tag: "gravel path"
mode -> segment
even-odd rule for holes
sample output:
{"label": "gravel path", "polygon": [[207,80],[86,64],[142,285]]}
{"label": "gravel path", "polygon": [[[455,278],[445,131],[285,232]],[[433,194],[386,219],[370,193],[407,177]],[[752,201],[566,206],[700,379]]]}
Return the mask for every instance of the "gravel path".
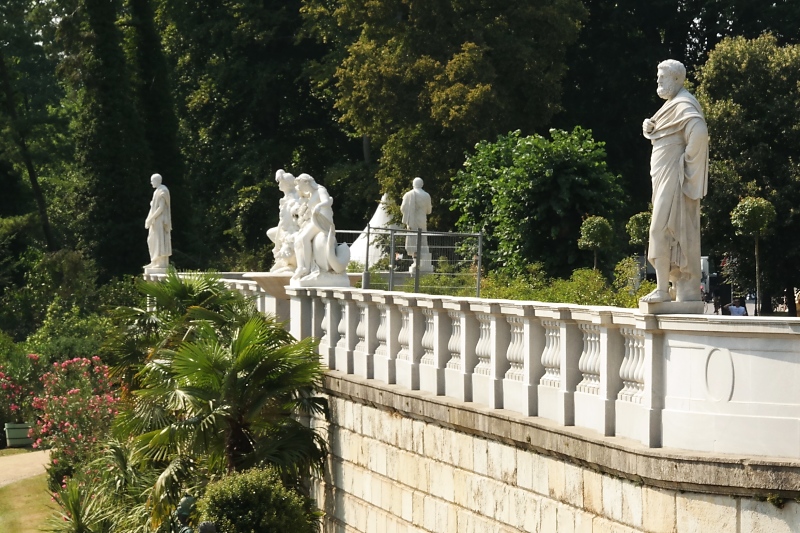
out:
{"label": "gravel path", "polygon": [[44,473],[49,459],[49,450],[43,450],[0,457],[0,487],[26,478],[35,476]]}

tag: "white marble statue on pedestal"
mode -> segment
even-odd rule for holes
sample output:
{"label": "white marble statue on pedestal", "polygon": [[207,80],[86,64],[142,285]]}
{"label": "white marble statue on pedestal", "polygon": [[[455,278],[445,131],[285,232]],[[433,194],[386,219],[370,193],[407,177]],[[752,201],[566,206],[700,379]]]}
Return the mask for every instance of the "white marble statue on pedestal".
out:
{"label": "white marble statue on pedestal", "polygon": [[332,207],[333,201],[326,188],[320,185],[308,174],[302,174],[295,179],[299,200],[299,204],[295,211],[300,230],[294,237],[294,247],[297,266],[289,286],[300,287],[327,286],[349,286],[349,280],[346,273],[350,252],[346,244],[337,245],[336,241]]}
{"label": "white marble statue on pedestal", "polygon": [[671,302],[670,281],[673,285],[675,301],[680,302],[697,302],[701,301],[700,242],[700,200],[707,193],[708,177],[708,132],[702,109],[695,97],[682,86],[686,75],[685,67],[679,61],[667,60],[658,65],[658,95],[667,101],[652,118],[643,121],[643,135],[652,142],[651,170],[653,214],[650,228],[648,258],[655,268],[657,280],[657,288],[641,300],[644,304]]}
{"label": "white marble statue on pedestal", "polygon": [[145,228],[149,230],[147,240],[151,262],[145,266],[146,272],[153,272],[166,271],[172,251],[171,240],[171,212],[170,193],[166,186],[162,184],[162,176],[154,173],[151,177],[151,185],[155,190],[150,205],[150,210],[145,222]]}
{"label": "white marble statue on pedestal", "polygon": [[[404,194],[401,205],[402,221],[409,230],[415,231],[419,230],[423,232],[427,231],[427,216],[432,212],[432,201],[430,195],[422,188],[424,184],[423,180],[418,177],[413,180],[413,189]],[[418,242],[417,235],[408,235],[406,239],[406,251],[415,260],[409,272],[413,273],[418,268],[422,271],[429,272],[433,270],[430,253],[426,236],[422,235]],[[419,257],[416,256],[419,249]]]}
{"label": "white marble statue on pedestal", "polygon": [[284,195],[279,202],[279,220],[277,226],[269,229],[267,233],[268,238],[274,243],[273,253],[274,259],[274,264],[270,271],[274,273],[293,273],[297,267],[295,252],[295,237],[300,230],[297,213],[301,204],[299,194],[296,188],[294,176],[280,168],[276,173],[275,178],[280,190]]}

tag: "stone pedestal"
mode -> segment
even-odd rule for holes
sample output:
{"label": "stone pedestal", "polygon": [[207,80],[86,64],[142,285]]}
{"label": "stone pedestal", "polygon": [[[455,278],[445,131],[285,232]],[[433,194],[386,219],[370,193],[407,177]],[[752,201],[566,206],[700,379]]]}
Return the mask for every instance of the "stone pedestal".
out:
{"label": "stone pedestal", "polygon": [[678,301],[666,302],[647,302],[639,301],[639,310],[645,314],[703,314],[704,307],[704,303],[700,301],[676,302]]}

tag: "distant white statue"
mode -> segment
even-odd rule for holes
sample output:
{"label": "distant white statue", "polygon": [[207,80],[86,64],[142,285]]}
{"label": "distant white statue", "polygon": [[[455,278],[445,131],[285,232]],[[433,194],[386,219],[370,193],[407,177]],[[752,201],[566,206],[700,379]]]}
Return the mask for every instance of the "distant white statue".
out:
{"label": "distant white statue", "polygon": [[652,142],[651,170],[653,210],[650,229],[648,258],[656,270],[657,288],[641,300],[648,303],[667,302],[673,300],[668,287],[672,281],[676,300],[680,302],[700,301],[701,297],[700,246],[700,199],[707,194],[709,139],[703,112],[696,98],[683,87],[686,74],[685,68],[679,61],[667,60],[658,65],[658,95],[667,101],[652,118],[643,121],[643,135]]}
{"label": "distant white statue", "polygon": [[332,207],[333,201],[326,188],[320,185],[308,174],[302,174],[295,179],[295,185],[298,193],[299,203],[295,210],[300,231],[294,236],[294,247],[297,266],[289,286],[349,286],[346,270],[350,255],[349,247],[345,244],[337,245],[336,241]]}
{"label": "distant white statue", "polygon": [[295,252],[295,238],[300,229],[297,218],[300,205],[300,198],[295,183],[295,177],[281,168],[276,173],[275,179],[278,184],[280,190],[284,195],[279,202],[279,220],[277,226],[269,229],[267,233],[268,238],[274,243],[273,253],[274,259],[274,264],[270,271],[277,273],[294,272],[297,267]]}
{"label": "distant white statue", "polygon": [[154,269],[166,269],[172,252],[171,239],[171,210],[170,193],[166,186],[162,184],[162,176],[154,173],[151,177],[151,185],[155,190],[150,205],[150,210],[145,222],[145,228],[149,230],[147,242],[151,261],[145,268]]}
{"label": "distant white statue", "polygon": [[[404,194],[401,205],[402,221],[409,230],[415,231],[420,230],[424,232],[427,231],[427,217],[432,211],[432,201],[430,195],[422,188],[424,184],[423,180],[418,177],[413,180],[413,189]],[[407,252],[414,259],[414,263],[411,268],[412,273],[418,268],[422,271],[432,271],[431,255],[428,248],[427,237],[423,235],[418,243],[417,235],[407,235],[405,247]],[[420,257],[417,257],[417,250],[419,250]]]}

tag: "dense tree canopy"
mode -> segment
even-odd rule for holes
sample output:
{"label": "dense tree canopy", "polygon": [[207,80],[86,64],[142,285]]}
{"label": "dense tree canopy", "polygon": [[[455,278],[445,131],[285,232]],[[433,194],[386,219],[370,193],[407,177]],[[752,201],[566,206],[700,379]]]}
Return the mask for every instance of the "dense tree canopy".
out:
{"label": "dense tree canopy", "polygon": [[[317,72],[317,83],[330,87],[341,121],[354,135],[367,137],[381,149],[378,174],[384,189],[398,199],[416,175],[422,177],[434,198],[450,197],[449,177],[463,160],[462,153],[477,142],[518,128],[530,133],[546,125],[560,106],[561,80],[567,67],[564,61],[567,46],[574,41],[585,12],[579,1],[538,0],[530,2],[506,0],[489,4],[474,1],[456,2],[449,0],[386,0],[364,3],[303,0],[303,10],[309,29],[323,41],[332,43],[332,51]],[[433,219],[443,219],[441,211]]]}
{"label": "dense tree canopy", "polygon": [[709,58],[698,74],[699,83],[697,95],[705,110],[711,138],[711,158],[716,161],[712,168],[710,193],[705,203],[706,220],[704,238],[705,247],[721,256],[727,253],[740,268],[731,271],[735,282],[743,288],[754,287],[754,260],[750,243],[744,243],[736,237],[729,215],[743,197],[760,196],[774,205],[777,215],[772,234],[763,238],[760,249],[765,280],[765,291],[774,293],[800,284],[800,275],[795,267],[800,257],[800,210],[800,169],[797,158],[800,139],[800,45],[779,46],[775,36],[766,35],[752,40],[741,38],[725,39],[709,54]]}
{"label": "dense tree canopy", "polygon": [[454,199],[452,208],[461,215],[457,223],[463,231],[484,232],[484,253],[490,268],[501,268],[514,272],[523,271],[529,263],[541,262],[550,275],[568,275],[575,267],[587,265],[579,260],[578,242],[583,219],[590,215],[598,215],[614,221],[621,211],[624,196],[617,177],[607,169],[602,143],[595,142],[589,131],[576,127],[574,131],[551,130],[549,139],[536,135],[522,137],[519,131],[500,137],[495,143],[483,142],[476,147],[476,153],[468,158],[453,180]]}
{"label": "dense tree canopy", "polygon": [[[797,158],[794,45],[800,43],[800,3],[795,1],[721,0],[550,0],[486,2],[442,0],[265,0],[194,2],[163,0],[7,0],[0,3],[0,271],[1,316],[45,316],[47,293],[32,286],[36,264],[60,248],[78,252],[53,257],[82,257],[101,280],[138,272],[148,258],[143,223],[150,194],[148,177],[160,172],[173,197],[173,263],[182,268],[268,269],[272,258],[265,231],[276,223],[279,192],[273,179],[276,169],[310,173],[333,194],[338,228],[361,229],[384,191],[399,199],[416,175],[423,177],[438,206],[430,222],[431,229],[452,230],[457,219],[473,212],[448,209],[452,198],[466,198],[451,179],[479,146],[518,129],[523,136],[582,127],[605,145],[609,172],[617,176],[628,200],[609,218],[615,223],[647,208],[649,143],[641,137],[640,123],[661,105],[655,93],[655,65],[669,56],[683,61],[708,110],[712,133],[712,177],[707,201],[704,252],[731,255],[730,271],[742,285],[751,284],[749,258],[730,225],[728,213],[744,196],[764,196],[777,207],[775,234],[763,241],[765,286],[774,292],[799,282],[787,268],[796,259],[777,244],[794,242]],[[583,254],[575,249],[563,256],[565,268]],[[570,206],[581,215],[600,214],[582,206]],[[29,331],[38,324],[15,325],[10,330]]]}

